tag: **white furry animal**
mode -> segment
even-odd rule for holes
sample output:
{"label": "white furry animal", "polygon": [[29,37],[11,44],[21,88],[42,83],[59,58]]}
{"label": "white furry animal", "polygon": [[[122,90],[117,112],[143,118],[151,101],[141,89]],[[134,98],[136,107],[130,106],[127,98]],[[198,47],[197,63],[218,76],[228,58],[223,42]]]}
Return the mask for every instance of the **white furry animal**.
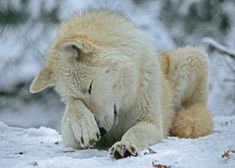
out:
{"label": "white furry animal", "polygon": [[33,93],[38,92],[50,86],[54,86],[57,91],[66,105],[66,108],[62,123],[62,134],[64,145],[78,148],[101,147],[111,147],[110,151],[113,157],[118,159],[129,156],[136,156],[139,149],[159,142],[171,132],[174,135],[182,137],[196,137],[209,134],[213,128],[213,123],[212,118],[206,108],[207,94],[207,57],[198,49],[188,47],[166,52],[156,53],[153,45],[146,36],[146,34],[139,29],[124,16],[116,12],[104,10],[91,10],[75,16],[62,23],[56,38],[48,51],[48,56],[45,64],[40,73],[35,78],[29,90]]}

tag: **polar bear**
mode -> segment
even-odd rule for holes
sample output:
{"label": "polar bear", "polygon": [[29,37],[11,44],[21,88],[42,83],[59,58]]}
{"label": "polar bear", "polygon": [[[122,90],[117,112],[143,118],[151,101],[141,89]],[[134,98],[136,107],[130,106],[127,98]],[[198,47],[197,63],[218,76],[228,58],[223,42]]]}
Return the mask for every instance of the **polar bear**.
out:
{"label": "polar bear", "polygon": [[61,25],[54,41],[48,50],[46,62],[42,69],[32,82],[30,90],[33,94],[51,86],[55,87],[66,107],[62,122],[62,135],[63,141],[66,146],[74,147],[79,149],[95,147],[100,148],[111,147],[110,150],[112,156],[117,159],[132,156],[136,156],[141,148],[158,143],[165,137],[170,134],[187,138],[193,138],[209,134],[213,128],[213,123],[212,118],[206,107],[208,89],[207,84],[208,64],[206,55],[198,49],[190,47],[175,49],[177,50],[156,53],[155,48],[145,33],[139,29],[130,21],[120,13],[106,10],[89,10],[76,15],[65,21]]}

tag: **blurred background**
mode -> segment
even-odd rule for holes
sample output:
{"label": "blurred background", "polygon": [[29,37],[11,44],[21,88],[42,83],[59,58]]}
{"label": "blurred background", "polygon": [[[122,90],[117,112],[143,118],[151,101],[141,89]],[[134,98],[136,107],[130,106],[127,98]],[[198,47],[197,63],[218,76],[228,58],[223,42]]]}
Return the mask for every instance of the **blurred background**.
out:
{"label": "blurred background", "polygon": [[[59,25],[62,21],[75,13],[80,11],[89,7],[97,8],[104,7],[121,11],[153,37],[153,41],[159,50],[168,50],[187,45],[197,46],[203,49],[209,55],[210,69],[210,80],[209,85],[210,91],[208,104],[210,110],[214,116],[228,116],[235,115],[235,59],[232,58],[235,51],[235,0],[115,0],[19,0],[0,0],[0,120],[11,126],[30,127],[48,126],[60,130],[60,123],[64,110],[64,106],[60,101],[60,99],[53,89],[48,89],[40,93],[33,95],[29,93],[29,87],[33,78],[43,65],[46,51],[55,36]],[[224,46],[229,53],[219,51],[221,46],[213,47],[215,41]]]}

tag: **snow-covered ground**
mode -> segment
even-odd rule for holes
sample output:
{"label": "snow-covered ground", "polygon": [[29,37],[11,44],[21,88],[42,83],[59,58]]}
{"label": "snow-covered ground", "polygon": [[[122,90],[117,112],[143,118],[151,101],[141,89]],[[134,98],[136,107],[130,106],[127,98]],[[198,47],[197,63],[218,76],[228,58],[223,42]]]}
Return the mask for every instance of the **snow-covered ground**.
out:
{"label": "snow-covered ground", "polygon": [[157,153],[150,152],[147,149],[143,149],[138,157],[132,157],[119,160],[113,160],[109,155],[108,151],[97,150],[93,149],[83,150],[76,150],[63,147],[61,140],[61,135],[56,130],[49,128],[41,127],[37,129],[36,128],[22,129],[23,128],[10,127],[1,122],[0,123],[0,168],[26,168],[30,167],[47,168],[98,168],[110,167],[131,168],[150,168],[159,164],[168,166],[172,168],[235,168],[235,116],[232,117],[215,117],[215,128],[213,134],[203,137],[195,139],[181,139],[174,137],[170,137],[164,140],[160,143],[149,147]]}

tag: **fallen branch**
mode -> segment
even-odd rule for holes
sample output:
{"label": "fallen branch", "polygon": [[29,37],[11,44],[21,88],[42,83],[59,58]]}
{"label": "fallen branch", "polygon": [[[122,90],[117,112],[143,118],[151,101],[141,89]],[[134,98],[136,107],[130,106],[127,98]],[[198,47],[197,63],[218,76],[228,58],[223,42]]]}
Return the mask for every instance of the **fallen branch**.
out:
{"label": "fallen branch", "polygon": [[221,53],[222,54],[228,55],[229,56],[233,59],[235,60],[235,51],[231,50],[215,41],[214,39],[207,37],[206,37],[202,39],[202,42],[208,44],[210,48],[214,49]]}

